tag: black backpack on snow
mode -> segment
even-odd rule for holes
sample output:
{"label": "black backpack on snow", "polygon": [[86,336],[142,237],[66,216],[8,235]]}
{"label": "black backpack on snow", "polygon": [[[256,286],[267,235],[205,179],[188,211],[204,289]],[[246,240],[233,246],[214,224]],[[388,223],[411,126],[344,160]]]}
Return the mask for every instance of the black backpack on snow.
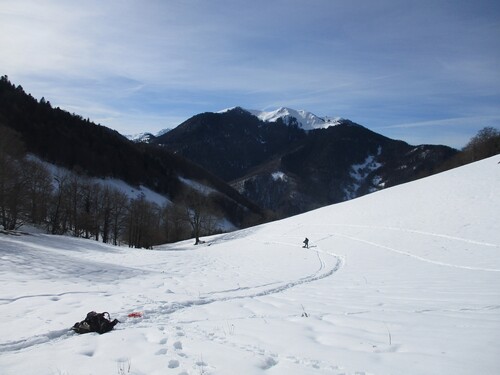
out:
{"label": "black backpack on snow", "polygon": [[86,319],[80,322],[75,323],[71,330],[76,331],[74,332],[81,334],[92,332],[96,332],[102,334],[111,331],[113,328],[119,322],[116,318],[112,321],[110,320],[110,316],[108,312],[98,313],[92,311],[87,314]]}

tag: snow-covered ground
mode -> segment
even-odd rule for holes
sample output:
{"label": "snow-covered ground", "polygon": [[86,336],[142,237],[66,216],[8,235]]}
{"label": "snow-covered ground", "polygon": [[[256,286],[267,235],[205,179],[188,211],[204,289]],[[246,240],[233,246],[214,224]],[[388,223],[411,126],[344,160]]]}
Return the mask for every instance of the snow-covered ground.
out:
{"label": "snow-covered ground", "polygon": [[[455,170],[277,222],[206,239],[205,245],[193,247],[193,241],[161,246],[153,251],[113,247],[88,240],[39,234],[21,235],[0,235],[0,374],[74,375],[81,374],[479,374],[500,374],[500,180],[500,155]],[[122,322],[107,334],[76,335],[67,330],[91,310],[106,311]],[[143,312],[143,318],[127,318],[130,312]],[[310,249],[301,248],[305,235],[310,239]]]}

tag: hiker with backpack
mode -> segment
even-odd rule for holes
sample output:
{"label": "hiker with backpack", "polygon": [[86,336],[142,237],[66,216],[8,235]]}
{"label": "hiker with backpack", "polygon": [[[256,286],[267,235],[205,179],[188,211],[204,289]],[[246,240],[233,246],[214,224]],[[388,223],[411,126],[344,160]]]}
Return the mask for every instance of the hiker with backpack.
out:
{"label": "hiker with backpack", "polygon": [[303,248],[309,248],[309,239],[308,240],[307,236],[303,242],[304,244]]}

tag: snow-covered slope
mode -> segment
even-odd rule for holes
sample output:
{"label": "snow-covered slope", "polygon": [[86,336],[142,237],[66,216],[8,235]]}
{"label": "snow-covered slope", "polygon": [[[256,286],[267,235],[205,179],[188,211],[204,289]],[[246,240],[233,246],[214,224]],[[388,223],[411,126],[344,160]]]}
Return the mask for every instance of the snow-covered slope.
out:
{"label": "snow-covered slope", "polygon": [[[103,187],[107,186],[108,187],[119,191],[124,194],[130,199],[135,199],[143,195],[147,201],[154,203],[161,207],[172,203],[168,197],[160,194],[142,185],[134,187],[122,180],[110,178],[84,177],[80,175],[81,182],[95,183],[99,184]],[[75,176],[73,172],[63,167],[52,164],[42,160],[34,155],[29,155],[29,158],[40,163],[51,173],[55,180],[64,176]]]}
{"label": "snow-covered slope", "polygon": [[[92,241],[44,235],[0,235],[0,374],[13,374],[373,374],[499,374],[498,345],[500,323],[500,155],[464,167],[277,222],[205,239],[205,245],[194,247],[192,241],[162,246],[152,251],[112,247]],[[67,329],[92,310],[107,311],[121,321],[111,333],[75,335]],[[310,239],[310,249],[300,247],[305,235]],[[143,312],[143,318],[128,318],[128,312]]]}

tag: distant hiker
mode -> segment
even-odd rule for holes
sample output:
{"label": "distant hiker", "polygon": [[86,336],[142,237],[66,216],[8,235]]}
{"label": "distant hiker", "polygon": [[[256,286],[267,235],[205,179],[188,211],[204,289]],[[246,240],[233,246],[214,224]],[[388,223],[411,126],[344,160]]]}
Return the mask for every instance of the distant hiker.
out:
{"label": "distant hiker", "polygon": [[309,239],[306,237],[304,241],[303,240],[304,246],[302,247],[307,248],[309,247]]}
{"label": "distant hiker", "polygon": [[[116,318],[111,322],[109,313],[106,312],[102,313],[97,313],[94,311],[90,311],[87,315],[86,319],[80,322],[75,323],[71,330],[76,331],[74,332],[81,334],[92,332],[96,332],[102,334],[111,331],[113,328],[119,322]],[[107,319],[106,315],[107,313]]]}

